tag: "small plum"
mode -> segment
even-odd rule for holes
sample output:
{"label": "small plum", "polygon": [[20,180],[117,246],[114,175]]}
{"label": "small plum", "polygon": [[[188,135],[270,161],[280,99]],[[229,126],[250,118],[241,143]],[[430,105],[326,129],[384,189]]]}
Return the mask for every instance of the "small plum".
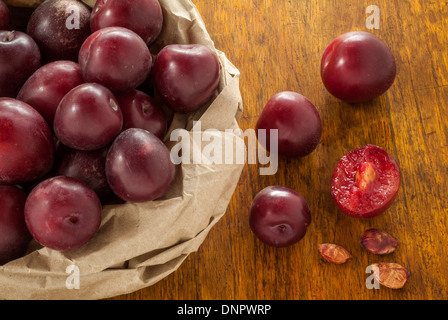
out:
{"label": "small plum", "polygon": [[8,262],[24,255],[28,245],[32,238],[27,228],[24,217],[24,208],[27,195],[23,190],[15,186],[0,185],[0,266]]}
{"label": "small plum", "polygon": [[326,88],[333,96],[347,102],[352,103],[363,102],[371,100],[383,94],[390,88],[394,81],[396,76],[396,66],[394,57],[389,47],[380,39],[371,33],[362,31],[353,31],[341,35],[332,41],[324,52],[321,61],[321,78]]}
{"label": "small plum", "polygon": [[66,60],[77,61],[79,49],[85,40],[90,34],[90,9],[80,1],[72,0],[46,0],[36,8],[29,19],[26,31],[36,42],[41,50],[43,61],[46,63],[59,60]]}
{"label": "small plum", "polygon": [[305,236],[307,229],[311,222],[311,215],[309,207],[304,197],[294,190],[283,186],[269,186],[257,193],[252,202],[250,209],[250,227],[253,232],[262,242],[275,247],[285,247],[295,244]]}
{"label": "small plum", "polygon": [[100,200],[94,191],[86,184],[75,178],[62,176],[56,176],[39,183],[30,193],[25,204],[25,220],[28,228],[31,234],[37,242],[48,248],[60,251],[66,251],[78,249],[91,240],[98,230],[100,226],[102,215],[102,208]]}
{"label": "small plum", "polygon": [[136,202],[140,202],[151,201],[159,198],[167,192],[174,180],[175,174],[175,166],[171,160],[170,151],[162,141],[153,134],[143,129],[135,128],[131,128],[122,132],[114,141],[109,150],[106,161],[106,175],[108,182],[115,194],[125,201]]}
{"label": "small plum", "polygon": [[3,1],[4,0],[0,0],[0,30],[8,30],[10,26],[10,15],[9,10],[7,6]]}
{"label": "small plum", "polygon": [[[272,143],[278,143],[278,155],[287,158],[296,158],[303,157],[314,151],[320,142],[322,131],[322,127],[320,115],[314,105],[305,97],[299,93],[288,91],[284,91],[276,94],[271,97],[264,108],[256,124],[256,131],[258,135],[260,130],[266,130],[266,142],[264,146],[270,152]],[[271,135],[269,130],[278,130],[278,141],[270,141]],[[259,142],[264,143],[264,141]]]}

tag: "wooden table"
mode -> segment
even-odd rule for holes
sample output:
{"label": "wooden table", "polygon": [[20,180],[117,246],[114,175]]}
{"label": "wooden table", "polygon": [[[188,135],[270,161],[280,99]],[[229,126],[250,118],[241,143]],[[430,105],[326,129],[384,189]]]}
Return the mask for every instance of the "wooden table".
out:
{"label": "wooden table", "polygon": [[[245,110],[239,123],[243,130],[254,127],[260,113],[270,96],[282,90],[297,91],[313,101],[320,113],[324,129],[321,144],[311,155],[300,160],[280,160],[278,173],[273,176],[259,176],[257,165],[247,164],[225,215],[210,232],[199,251],[190,255],[178,270],[152,286],[114,299],[379,299],[448,299],[448,6],[448,2],[423,0],[418,1],[386,0],[367,1],[305,0],[301,1],[271,0],[195,0],[217,49],[223,51],[241,72],[241,90]],[[332,39],[346,31],[362,30],[374,33],[391,47],[397,61],[397,78],[388,92],[371,102],[352,105],[337,100],[326,91],[321,81],[319,71],[321,55]],[[402,185],[396,200],[390,209],[382,215],[366,221],[350,218],[338,210],[330,194],[331,174],[339,158],[347,151],[369,143],[381,146],[398,160],[402,173]],[[249,209],[253,196],[264,187],[275,184],[288,186],[303,194],[312,209],[312,223],[304,239],[291,247],[278,249],[265,245],[256,239],[248,224]],[[366,288],[366,266],[381,261],[398,262],[413,274],[403,289],[395,290],[384,287],[370,290]],[[384,229],[397,238],[400,244],[394,253],[384,256],[369,254],[358,242],[363,230],[372,227]],[[353,259],[344,265],[335,265],[322,260],[317,247],[323,242],[332,242],[343,246],[352,253]],[[368,30],[366,7],[371,4],[377,5],[380,11],[380,29]]]}

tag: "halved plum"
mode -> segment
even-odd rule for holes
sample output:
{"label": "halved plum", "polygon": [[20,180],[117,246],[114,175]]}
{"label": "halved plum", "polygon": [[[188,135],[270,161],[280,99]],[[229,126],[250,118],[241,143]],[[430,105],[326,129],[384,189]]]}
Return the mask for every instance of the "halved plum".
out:
{"label": "halved plum", "polygon": [[339,161],[333,173],[331,184],[331,193],[337,205],[342,211],[350,216],[361,218],[370,218],[379,215],[389,208],[394,201],[398,192],[400,184],[400,169],[395,159],[379,146],[369,144],[353,150],[343,156]]}

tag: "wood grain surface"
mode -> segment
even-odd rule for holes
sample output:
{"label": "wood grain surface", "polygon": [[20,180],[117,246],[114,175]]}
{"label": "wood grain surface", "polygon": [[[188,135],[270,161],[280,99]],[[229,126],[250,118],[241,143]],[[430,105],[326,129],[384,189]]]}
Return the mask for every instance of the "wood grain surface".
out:
{"label": "wood grain surface", "polygon": [[[244,105],[244,112],[239,123],[243,130],[253,128],[266,102],[273,94],[285,90],[297,91],[310,99],[320,112],[323,124],[322,142],[311,155],[299,160],[281,160],[277,174],[270,176],[259,176],[257,165],[247,164],[225,215],[210,232],[200,249],[189,256],[179,269],[151,287],[112,299],[404,299],[448,299],[448,293],[448,1],[358,0],[306,0],[301,1],[279,0],[194,0],[217,49],[222,50],[241,72],[241,89]],[[333,38],[352,29],[373,32],[390,46],[397,62],[397,79],[385,94],[371,102],[351,105],[340,101],[330,95],[323,86],[319,71],[321,55]],[[369,143],[381,146],[396,158],[401,167],[402,184],[395,202],[383,215],[367,220],[350,218],[338,210],[330,194],[331,174],[339,158],[348,151]],[[312,212],[312,222],[305,237],[298,243],[290,247],[279,249],[265,245],[255,238],[249,227],[249,209],[253,196],[264,187],[275,184],[288,186],[300,192],[307,200]],[[366,267],[375,262],[396,262],[406,267],[412,275],[405,287],[396,291],[385,287],[369,290],[366,286]],[[372,227],[384,229],[399,241],[396,252],[383,256],[368,253],[358,242],[364,230]],[[323,260],[318,251],[318,244],[330,241],[345,247],[354,257],[344,265],[334,265]],[[380,29],[366,29],[366,6],[376,4],[380,10]]]}

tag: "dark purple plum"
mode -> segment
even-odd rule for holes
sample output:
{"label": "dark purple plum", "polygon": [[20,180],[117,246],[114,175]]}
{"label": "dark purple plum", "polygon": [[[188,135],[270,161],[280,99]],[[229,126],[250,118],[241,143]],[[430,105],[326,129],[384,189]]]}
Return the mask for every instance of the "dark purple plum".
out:
{"label": "dark purple plum", "polygon": [[163,139],[167,129],[167,119],[160,105],[149,95],[141,91],[133,89],[135,90],[130,90],[122,94],[118,94],[117,97],[123,116],[123,130],[130,128],[139,128],[144,129],[156,135],[159,139]]}
{"label": "dark purple plum", "polygon": [[39,68],[41,64],[41,56],[39,48],[33,39],[25,33],[18,31],[0,31],[0,97],[7,97],[16,98],[17,94],[22,86],[31,74]]}
{"label": "dark purple plum", "polygon": [[106,161],[106,176],[111,187],[115,194],[125,201],[134,202],[142,202],[154,200],[163,196],[168,190],[174,180],[175,174],[175,166],[171,160],[169,150],[162,141],[153,134],[143,129],[132,128],[124,131],[118,136],[110,148]]}
{"label": "dark purple plum", "polygon": [[19,184],[35,180],[43,176],[49,172],[53,164],[54,154],[53,135],[47,123],[44,119],[37,111],[27,104],[21,101],[11,98],[0,98],[0,184]]}
{"label": "dark purple plum", "polygon": [[85,40],[90,34],[90,9],[80,1],[72,0],[46,0],[35,9],[28,22],[27,28],[27,32],[36,42],[41,50],[43,60],[45,63],[58,60],[66,60],[77,61],[79,49]]}
{"label": "dark purple plum", "polygon": [[123,119],[119,104],[114,94],[108,89],[100,84],[92,83],[85,83],[76,87],[68,92],[61,101],[56,111],[54,121],[54,131],[57,138],[65,145],[74,149],[86,151],[100,149],[111,143],[121,131]]}
{"label": "dark purple plum", "polygon": [[77,63],[70,61],[56,61],[47,64],[41,67],[32,74],[25,83],[17,95],[17,99],[26,102],[39,112],[47,122],[52,129],[53,123],[57,107],[64,96],[72,89],[84,82],[82,76],[81,71]]}
{"label": "dark purple plum", "polygon": [[101,149],[90,151],[84,151],[68,148],[64,148],[55,166],[53,175],[58,176],[67,176],[75,178],[84,182],[95,191],[103,204],[107,204],[114,198],[114,194],[107,181],[105,171],[105,164],[108,151],[108,146]]}
{"label": "dark purple plum", "polygon": [[218,86],[220,68],[218,59],[214,52],[206,46],[197,44],[186,44],[184,45],[172,44],[164,47],[158,54],[155,60],[153,68],[153,75],[155,87],[164,102],[176,112],[183,113],[191,113],[197,110],[210,100]]}
{"label": "dark purple plum", "polygon": [[48,248],[60,251],[66,251],[78,249],[84,245],[94,237],[100,226],[102,214],[102,205],[96,193],[86,184],[75,178],[61,176],[58,176],[47,179],[40,183],[32,190],[27,199],[25,205],[25,220],[28,228],[31,234],[37,242]]}
{"label": "dark purple plum", "polygon": [[[278,155],[287,158],[296,158],[303,157],[314,151],[320,142],[322,131],[322,127],[320,115],[314,105],[304,96],[295,92],[285,91],[276,94],[271,97],[265,106],[256,124],[256,131],[258,135],[261,129],[266,130],[266,142],[264,146],[267,150],[271,151],[271,143],[278,143]],[[269,130],[278,129],[278,141],[270,141],[271,134]],[[261,145],[264,142],[260,141]]]}
{"label": "dark purple plum", "polygon": [[103,85],[115,92],[122,92],[136,88],[145,81],[151,70],[152,62],[152,57],[148,47],[144,41],[134,32],[128,29],[121,27],[108,27],[99,30],[90,35],[86,40],[82,46],[79,53],[79,62],[85,82],[95,82]]}
{"label": "dark purple plum", "polygon": [[93,8],[91,16],[90,24],[92,32],[107,27],[117,26],[126,28],[131,30],[138,34],[147,44],[153,43],[160,33],[163,25],[163,15],[161,7],[158,0],[98,0]]}
{"label": "dark purple plum", "polygon": [[2,185],[0,188],[0,265],[21,257],[25,254],[27,247],[32,238],[25,223],[24,214],[24,207],[27,195],[24,191],[17,187],[13,186],[8,186]]}
{"label": "dark purple plum", "polygon": [[252,202],[249,221],[251,230],[261,241],[271,246],[278,247],[285,247],[295,244],[305,236],[307,229],[311,222],[311,215],[309,207],[305,199],[296,191],[286,187],[280,186],[269,186],[257,193]]}
{"label": "dark purple plum", "polygon": [[321,62],[321,78],[327,90],[334,96],[346,102],[353,103],[369,101],[385,93],[392,85],[396,76],[396,65],[394,57],[389,47],[380,39],[371,33],[362,31],[353,31],[341,35],[332,41],[326,49],[323,54]]}
{"label": "dark purple plum", "polygon": [[9,10],[6,4],[1,0],[0,1],[0,30],[9,30],[10,24],[10,15]]}

